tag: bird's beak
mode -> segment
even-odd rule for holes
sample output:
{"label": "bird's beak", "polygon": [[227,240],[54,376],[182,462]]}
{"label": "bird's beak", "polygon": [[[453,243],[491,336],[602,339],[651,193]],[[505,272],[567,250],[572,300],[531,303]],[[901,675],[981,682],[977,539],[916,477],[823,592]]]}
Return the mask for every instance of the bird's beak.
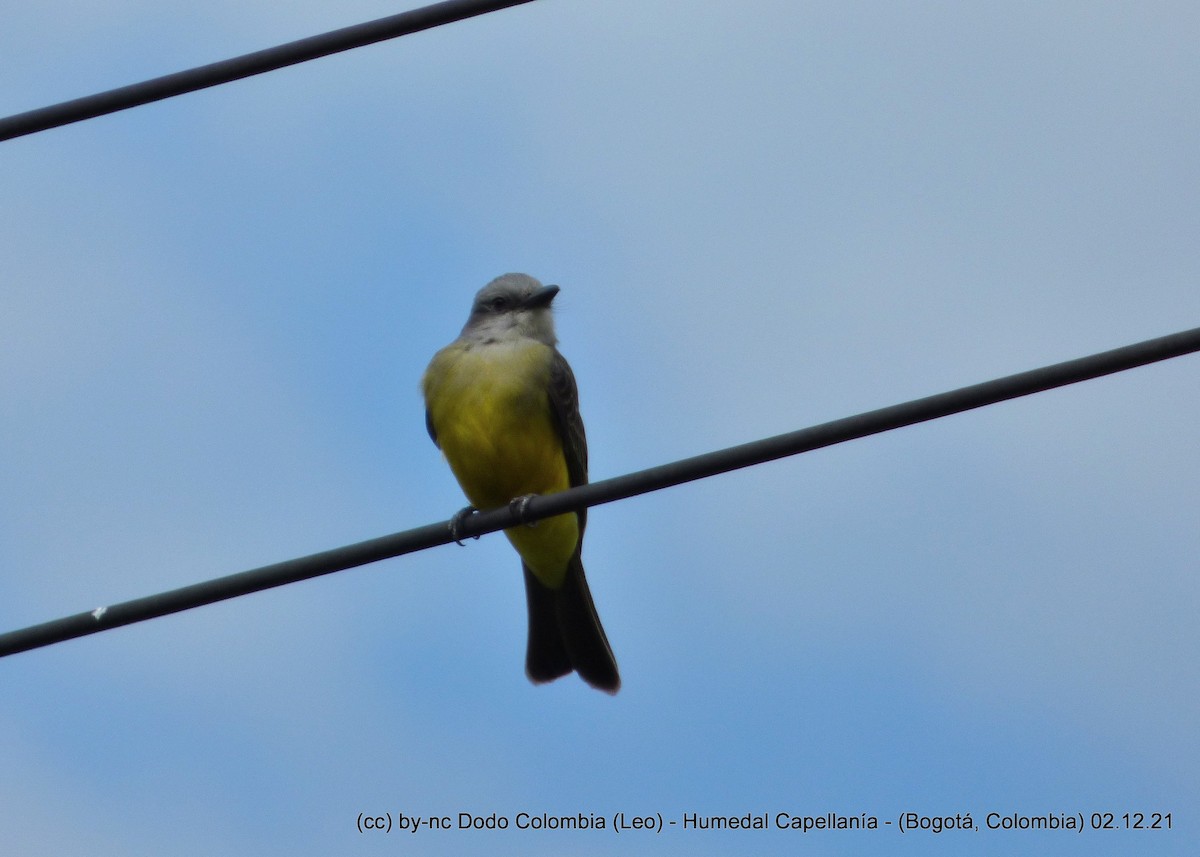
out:
{"label": "bird's beak", "polygon": [[524,302],[524,306],[528,308],[544,308],[549,306],[554,298],[560,290],[559,285],[546,285],[528,297]]}

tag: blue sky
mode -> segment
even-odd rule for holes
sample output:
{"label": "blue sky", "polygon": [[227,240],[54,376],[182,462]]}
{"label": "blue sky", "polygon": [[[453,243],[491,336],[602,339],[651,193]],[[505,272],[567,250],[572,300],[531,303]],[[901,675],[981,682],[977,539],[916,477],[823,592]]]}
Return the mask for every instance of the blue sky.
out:
{"label": "blue sky", "polygon": [[[429,356],[457,334],[476,288],[508,270],[559,283],[558,334],[579,381],[595,479],[1200,325],[1200,57],[1194,4],[540,2],[0,146],[0,402],[0,631],[443,519],[464,502],[425,430],[417,383]],[[523,678],[524,610],[517,560],[501,537],[436,550],[0,660],[0,828],[12,854],[612,854],[632,847],[660,854],[790,853],[1191,854],[1199,806],[1200,489],[1194,356],[592,510],[583,558],[626,684],[612,699],[572,679],[536,689]],[[7,10],[0,38],[0,115],[14,113],[400,11],[385,3],[45,3]],[[869,814],[1033,813],[1173,812],[1172,832],[739,833],[355,833],[357,814],[452,815],[474,813]]]}

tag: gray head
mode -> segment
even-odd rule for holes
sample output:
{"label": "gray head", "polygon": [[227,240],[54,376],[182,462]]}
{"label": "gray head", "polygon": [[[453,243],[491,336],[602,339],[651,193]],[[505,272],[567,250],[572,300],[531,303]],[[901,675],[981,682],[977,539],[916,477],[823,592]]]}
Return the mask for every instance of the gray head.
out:
{"label": "gray head", "polygon": [[479,291],[475,297],[470,316],[462,332],[462,337],[491,342],[531,338],[552,346],[556,341],[550,304],[560,289],[557,285],[544,286],[536,279],[525,274],[511,273],[496,278]]}

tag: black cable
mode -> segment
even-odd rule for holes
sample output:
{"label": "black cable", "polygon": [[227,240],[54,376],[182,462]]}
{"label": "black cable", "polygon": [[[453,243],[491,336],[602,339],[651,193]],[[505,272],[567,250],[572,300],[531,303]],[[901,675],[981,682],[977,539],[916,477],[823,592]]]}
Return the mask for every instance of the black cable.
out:
{"label": "black cable", "polygon": [[[1200,328],[1197,328],[884,408],[552,494],[531,499],[522,513],[508,507],[472,515],[460,526],[459,537],[477,536],[522,523],[613,501],[879,433],[1187,354],[1200,351]],[[129,601],[0,635],[0,657],[125,625],[452,542],[448,520],[407,531]]]}
{"label": "black cable", "polygon": [[291,42],[263,50],[0,119],[0,141],[6,140],[237,80],[303,62],[525,3],[532,0],[449,0],[433,5]]}

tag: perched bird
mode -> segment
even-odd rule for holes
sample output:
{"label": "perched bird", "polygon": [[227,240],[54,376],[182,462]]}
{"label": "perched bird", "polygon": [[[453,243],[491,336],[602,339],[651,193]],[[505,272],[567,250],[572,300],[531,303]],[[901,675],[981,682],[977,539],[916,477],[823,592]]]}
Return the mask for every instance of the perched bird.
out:
{"label": "perched bird", "polygon": [[[532,495],[557,492],[587,482],[587,449],[574,374],[556,347],[551,304],[560,289],[523,274],[505,274],[478,291],[467,322],[456,340],[435,354],[422,379],[427,427],[473,507],[480,510],[497,508]],[[528,607],[527,676],[537,684],[576,671],[589,685],[613,694],[621,685],[616,663],[590,594],[581,559],[586,509],[507,529],[505,533],[521,557]]]}

